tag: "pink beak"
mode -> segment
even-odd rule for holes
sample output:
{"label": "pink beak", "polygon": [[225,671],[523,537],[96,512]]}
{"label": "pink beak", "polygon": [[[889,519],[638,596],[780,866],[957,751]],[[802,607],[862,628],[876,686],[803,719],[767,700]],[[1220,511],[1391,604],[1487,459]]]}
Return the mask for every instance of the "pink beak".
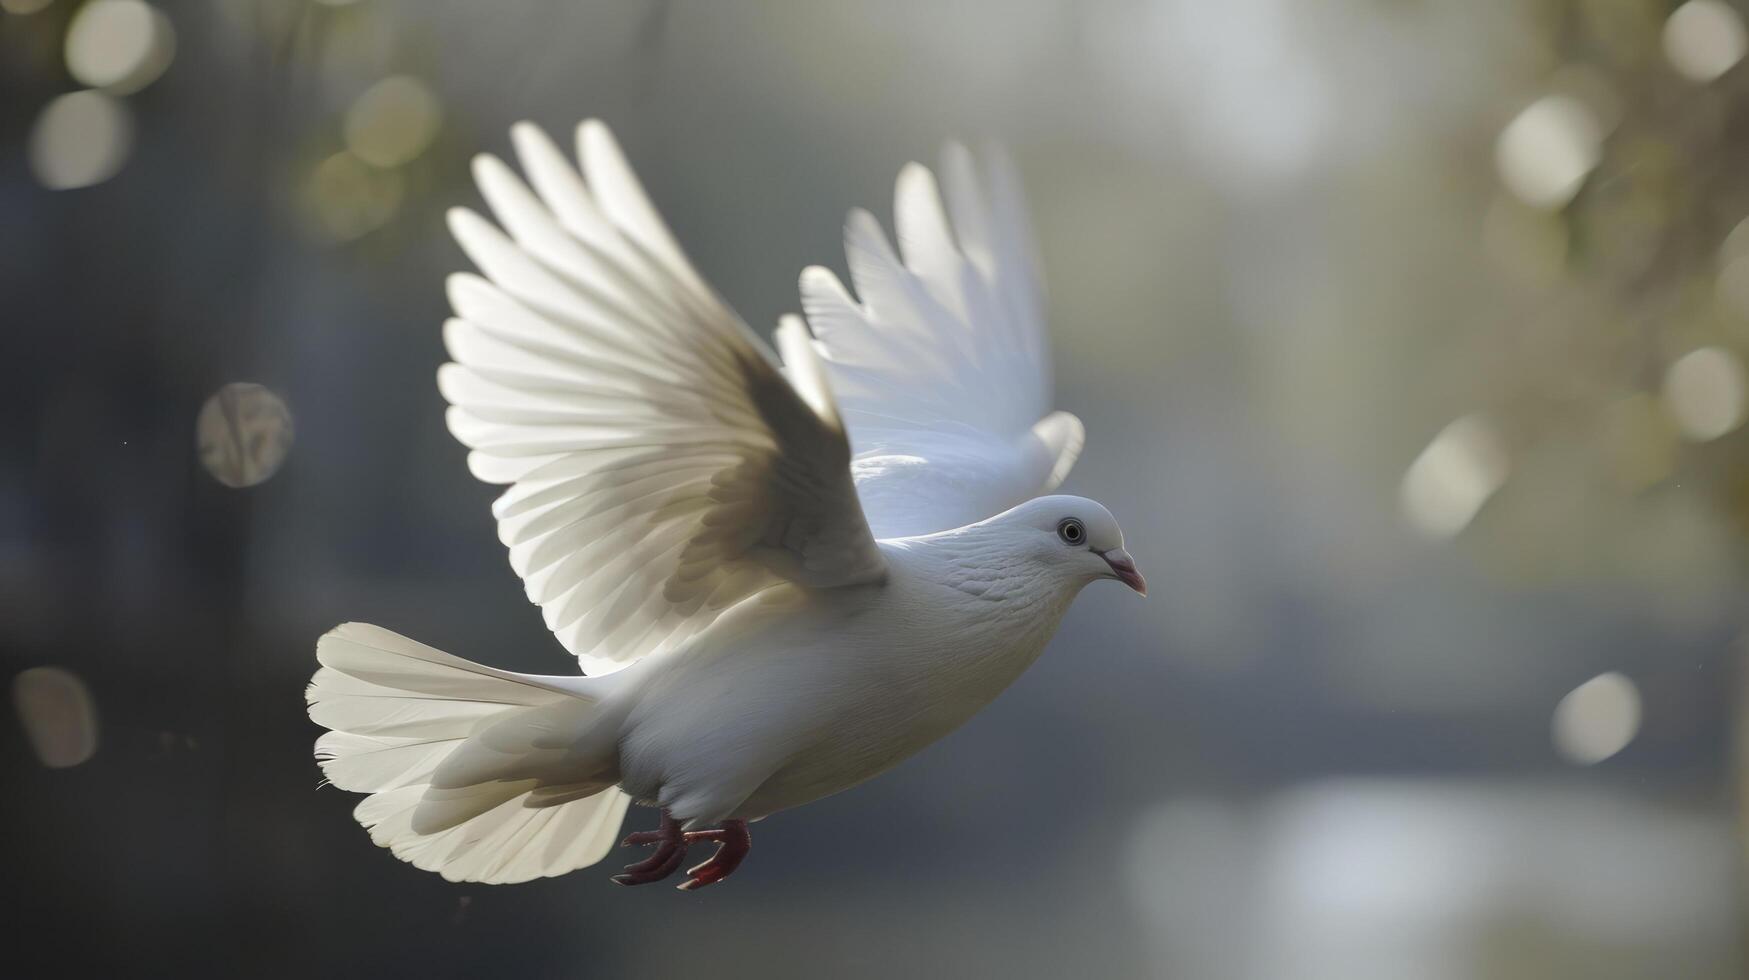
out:
{"label": "pink beak", "polygon": [[1114,577],[1128,586],[1142,596],[1147,596],[1147,587],[1145,579],[1126,550],[1120,548],[1100,553],[1110,567]]}

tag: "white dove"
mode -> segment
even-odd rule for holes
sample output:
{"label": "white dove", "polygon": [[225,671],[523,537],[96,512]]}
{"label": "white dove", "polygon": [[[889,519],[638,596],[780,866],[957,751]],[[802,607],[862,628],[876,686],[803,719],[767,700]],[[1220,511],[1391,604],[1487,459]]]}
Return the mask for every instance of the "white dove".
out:
{"label": "white dove", "polygon": [[321,638],[307,698],[312,719],[326,728],[315,753],[329,782],[368,795],[354,812],[378,845],[449,880],[503,883],[561,874],[603,859],[631,801],[661,808],[660,828],[625,840],[656,849],[613,880],[636,885],[671,876],[693,842],[716,842],[715,855],[687,872],[687,891],[724,879],[749,852],[748,823],[863,783],[950,732],[991,701],[1036,659],[1078,591],[1099,578],[1146,590],[1112,514],[1090,499],[1051,495],[1083,445],[1080,421],[1050,408],[1050,364],[1037,274],[1016,179],[1000,160],[988,169],[986,195],[967,151],[950,145],[943,161],[946,213],[931,172],[913,163],[897,179],[896,223],[902,263],[870,214],[852,211],[845,232],[855,299],[822,267],[801,274],[802,301],[814,336],[792,315],[775,332],[783,362],[700,278],[652,207],[605,125],[589,120],[578,129],[581,175],[537,127],[519,123],[512,138],[533,190],[491,155],[475,159],[475,176],[503,231],[466,209],[449,214],[454,236],[486,276],[453,275],[440,386],[476,477],[511,486],[494,504],[500,535],[531,599],[587,676],[525,675],[466,661],[372,625],[344,624]]}

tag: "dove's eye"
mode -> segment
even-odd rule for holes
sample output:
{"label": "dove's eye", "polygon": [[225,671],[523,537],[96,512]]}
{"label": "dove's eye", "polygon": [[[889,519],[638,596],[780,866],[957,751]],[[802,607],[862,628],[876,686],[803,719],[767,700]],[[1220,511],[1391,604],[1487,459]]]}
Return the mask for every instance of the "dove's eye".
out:
{"label": "dove's eye", "polygon": [[1084,526],[1080,520],[1070,517],[1061,521],[1057,528],[1058,535],[1066,544],[1079,546],[1085,542],[1086,536]]}

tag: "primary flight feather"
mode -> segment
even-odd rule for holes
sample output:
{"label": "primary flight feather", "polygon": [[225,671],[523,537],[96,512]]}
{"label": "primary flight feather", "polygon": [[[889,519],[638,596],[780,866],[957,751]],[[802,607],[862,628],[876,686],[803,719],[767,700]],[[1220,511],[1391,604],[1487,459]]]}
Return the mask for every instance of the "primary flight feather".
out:
{"label": "primary flight feather", "polygon": [[1013,168],[997,156],[982,176],[963,147],[947,148],[941,181],[914,163],[900,173],[895,208],[898,252],[868,212],[852,211],[844,232],[853,292],[819,266],[800,277],[806,324],[786,316],[769,347],[704,282],[676,244],[604,124],[589,120],[577,130],[578,170],[536,126],[520,123],[511,134],[527,183],[495,157],[478,157],[474,174],[497,225],[464,208],[450,213],[451,232],[483,275],[453,275],[439,385],[475,476],[509,487],[492,506],[514,570],[584,675],[530,676],[471,663],[377,627],[348,623],[323,636],[307,698],[312,719],[327,728],[315,753],[332,784],[369,795],[354,812],[379,846],[454,881],[515,882],[593,865],[611,849],[631,801],[660,808],[659,827],[625,839],[654,850],[614,879],[636,885],[673,875],[692,843],[715,842],[714,856],[686,872],[687,891],[724,879],[748,853],[748,822],[840,791],[878,774],[959,726],[1035,660],[1081,587],[1103,577],[1146,591],[1113,517],[1093,500],[1053,495],[1083,446],[1081,422],[1051,408],[1050,355],[1035,257]]}

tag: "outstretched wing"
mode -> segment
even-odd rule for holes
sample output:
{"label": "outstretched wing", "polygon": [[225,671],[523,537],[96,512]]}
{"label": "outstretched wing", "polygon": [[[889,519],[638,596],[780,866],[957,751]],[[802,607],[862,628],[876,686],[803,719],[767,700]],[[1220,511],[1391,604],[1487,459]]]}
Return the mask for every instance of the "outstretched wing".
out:
{"label": "outstretched wing", "polygon": [[875,218],[860,208],[849,215],[844,234],[855,299],[826,268],[810,267],[801,274],[801,300],[844,414],[855,456],[851,465],[867,519],[877,538],[935,532],[981,520],[1060,485],[1085,441],[1082,424],[1068,412],[1051,412],[1052,386],[1049,344],[1042,313],[1042,290],[1018,181],[1005,157],[994,155],[986,172],[989,192],[981,185],[972,156],[961,145],[949,144],[943,157],[946,208],[932,173],[916,163],[904,167],[897,180],[895,213],[900,254],[896,255]]}
{"label": "outstretched wing", "polygon": [[826,588],[880,580],[886,567],[859,506],[849,469],[849,446],[828,385],[797,320],[778,331],[790,365],[787,379],[770,350],[705,284],[679,249],[603,124],[589,120],[578,131],[581,176],[537,126],[519,123],[511,135],[533,191],[495,157],[476,158],[474,175],[503,231],[465,208],[450,212],[450,229],[485,277],[459,273],[448,284],[454,313],[443,334],[452,362],[438,371],[450,431],[471,450],[469,468],[484,481],[511,485],[493,507],[512,564],[553,631],[589,673],[609,671],[695,636],[728,607],[778,584]]}

